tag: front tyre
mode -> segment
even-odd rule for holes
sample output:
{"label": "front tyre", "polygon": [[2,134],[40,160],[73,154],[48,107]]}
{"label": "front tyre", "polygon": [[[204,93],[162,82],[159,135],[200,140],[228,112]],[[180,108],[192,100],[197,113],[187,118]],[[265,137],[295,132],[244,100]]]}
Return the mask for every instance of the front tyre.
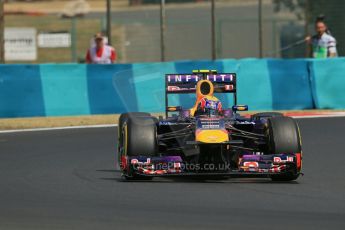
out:
{"label": "front tyre", "polygon": [[[292,118],[288,117],[272,117],[268,119],[267,137],[268,139],[268,148],[270,154],[294,154],[297,158],[297,154],[301,154],[302,151],[301,146],[301,139],[298,125],[296,121]],[[289,165],[285,173],[278,175],[272,175],[271,178],[274,181],[289,181],[296,180],[299,176],[299,172],[296,164]]]}
{"label": "front tyre", "polygon": [[[144,116],[141,114],[137,116],[131,115],[122,120],[122,122],[119,140],[119,156],[124,156],[133,157],[138,156],[153,157],[158,155],[157,133],[157,129],[156,118],[149,116]],[[147,177],[136,175],[131,168],[127,168],[124,172],[126,180],[151,180],[153,177]]]}
{"label": "front tyre", "polygon": [[266,119],[274,117],[281,117],[285,116],[281,113],[277,112],[260,112],[262,113],[257,113],[252,115],[251,118],[252,120],[256,121],[262,119]]}
{"label": "front tyre", "polygon": [[301,152],[301,142],[299,130],[298,125],[294,119],[290,117],[273,117],[268,119],[268,134],[267,132],[268,140],[268,144],[269,150],[271,154],[288,154],[288,153],[292,154]]}
{"label": "front tyre", "polygon": [[124,123],[122,128],[122,132],[124,152],[127,156],[147,156],[149,157],[156,156],[158,148],[157,141],[157,129],[156,122],[155,118],[151,117],[129,117]]}

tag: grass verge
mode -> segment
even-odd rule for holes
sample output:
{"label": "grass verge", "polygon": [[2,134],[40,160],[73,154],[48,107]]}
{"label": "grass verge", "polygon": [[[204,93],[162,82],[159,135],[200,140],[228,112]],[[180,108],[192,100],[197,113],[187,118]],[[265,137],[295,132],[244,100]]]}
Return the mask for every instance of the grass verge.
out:
{"label": "grass verge", "polygon": [[94,115],[92,116],[81,116],[59,117],[45,117],[23,118],[0,119],[0,130],[26,129],[35,128],[47,128],[56,127],[79,126],[88,125],[111,124],[116,124],[118,120],[119,115]]}
{"label": "grass verge", "polygon": [[[81,116],[52,117],[44,117],[24,118],[20,118],[0,119],[0,130],[26,129],[35,128],[46,128],[57,127],[80,126],[94,125],[113,124],[117,124],[118,122],[119,114],[111,114],[109,115],[103,115]],[[296,111],[291,110],[287,111],[277,111],[280,112],[285,113],[288,115],[297,115],[301,114],[306,115],[319,114],[317,115],[345,112],[345,110],[302,110]],[[260,111],[250,111],[246,112],[241,112],[242,115],[247,116],[255,113]],[[154,116],[164,115],[161,113],[155,113]]]}

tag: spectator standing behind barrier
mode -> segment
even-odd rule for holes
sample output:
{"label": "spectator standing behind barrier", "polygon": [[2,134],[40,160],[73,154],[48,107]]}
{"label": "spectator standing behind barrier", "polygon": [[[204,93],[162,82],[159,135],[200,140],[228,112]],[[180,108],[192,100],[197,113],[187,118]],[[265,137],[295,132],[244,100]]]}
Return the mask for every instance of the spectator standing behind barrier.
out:
{"label": "spectator standing behind barrier", "polygon": [[116,53],[114,48],[110,46],[105,44],[103,35],[101,33],[97,33],[94,37],[95,45],[94,45],[90,48],[89,49],[86,56],[86,63],[91,64],[110,64],[115,62],[116,60]]}
{"label": "spectator standing behind barrier", "polygon": [[310,57],[317,58],[326,58],[337,57],[336,40],[335,38],[328,33],[328,31],[326,23],[322,20],[317,19],[315,23],[315,29],[317,33],[317,34],[311,37],[307,37],[306,39],[309,43],[310,47]]}

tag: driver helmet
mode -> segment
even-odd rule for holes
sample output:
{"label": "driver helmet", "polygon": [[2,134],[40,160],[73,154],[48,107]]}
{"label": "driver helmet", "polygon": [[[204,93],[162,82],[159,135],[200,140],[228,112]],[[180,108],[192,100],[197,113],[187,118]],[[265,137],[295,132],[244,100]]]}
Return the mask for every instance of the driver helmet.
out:
{"label": "driver helmet", "polygon": [[201,115],[212,116],[221,115],[222,111],[222,103],[217,98],[213,97],[207,98],[209,97],[203,97],[200,101],[196,113],[197,115]]}

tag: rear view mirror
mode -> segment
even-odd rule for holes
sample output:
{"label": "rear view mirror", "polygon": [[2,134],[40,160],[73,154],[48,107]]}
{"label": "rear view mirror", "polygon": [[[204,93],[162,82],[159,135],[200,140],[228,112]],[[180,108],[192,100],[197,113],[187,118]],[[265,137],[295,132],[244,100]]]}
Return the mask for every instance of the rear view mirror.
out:
{"label": "rear view mirror", "polygon": [[248,105],[234,105],[233,107],[232,105],[232,110],[235,111],[248,111]]}
{"label": "rear view mirror", "polygon": [[166,109],[166,111],[171,112],[177,112],[182,111],[182,106],[168,106]]}

